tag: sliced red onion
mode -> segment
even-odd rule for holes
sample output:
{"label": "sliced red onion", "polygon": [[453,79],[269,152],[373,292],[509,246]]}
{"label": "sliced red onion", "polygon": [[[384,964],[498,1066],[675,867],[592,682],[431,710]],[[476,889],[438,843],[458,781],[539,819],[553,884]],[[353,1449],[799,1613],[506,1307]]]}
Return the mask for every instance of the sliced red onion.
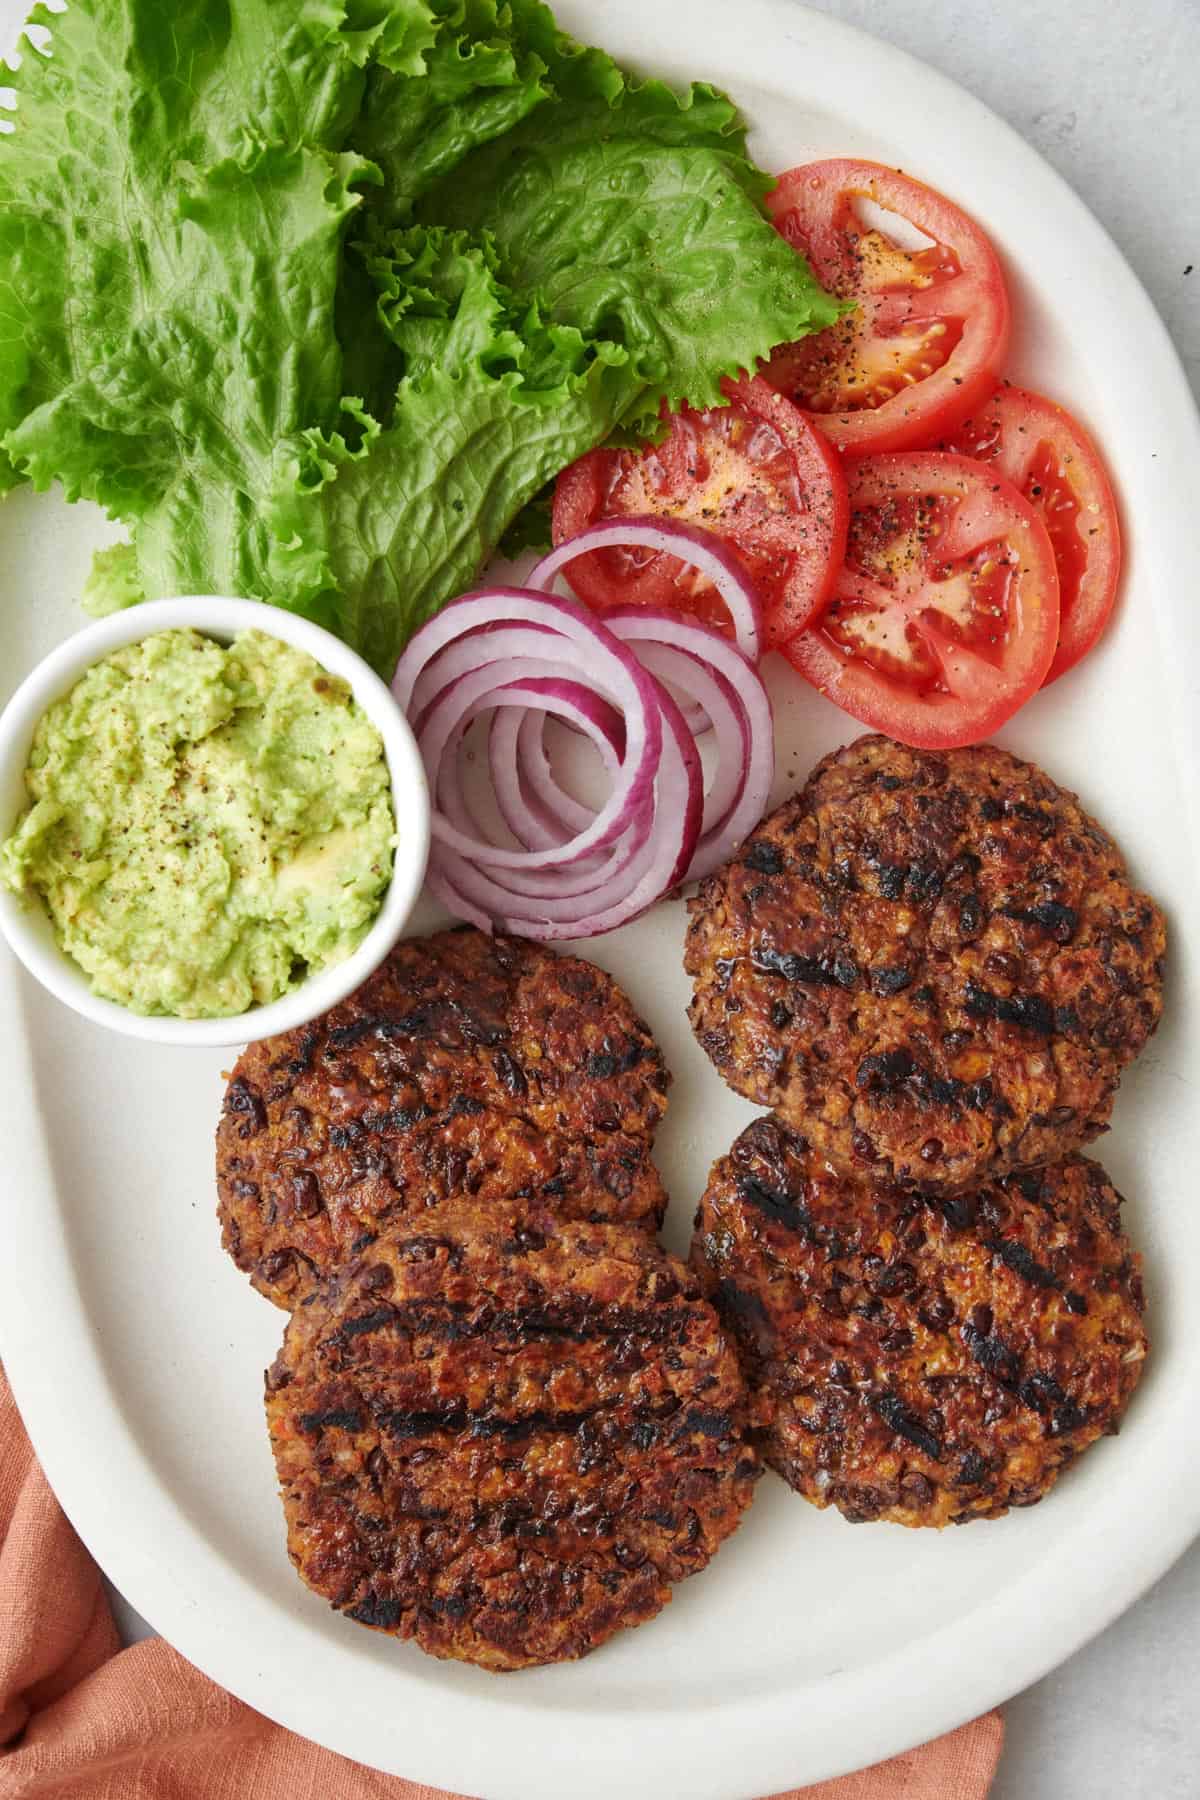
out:
{"label": "sliced red onion", "polygon": [[[521,716],[514,743],[507,719],[509,708],[495,713],[489,749],[493,757],[492,775],[496,790],[514,777],[531,813],[544,824],[548,841],[562,842],[582,829],[595,812],[566,791],[555,779],[544,741],[547,714],[530,710]],[[600,881],[610,878],[637,847],[650,825],[648,816],[636,822],[610,851],[595,852],[573,864],[573,885],[579,893],[589,891]],[[556,871],[524,876],[517,883],[505,876],[499,884],[531,894],[554,892],[554,883],[562,885]],[[602,759],[609,765],[609,758],[601,748]]]}
{"label": "sliced red onion", "polygon": [[[489,749],[493,759],[493,778],[498,788],[511,779],[512,770],[528,805],[544,820],[551,821],[560,841],[582,831],[595,811],[566,791],[555,779],[545,741],[545,728],[549,721],[546,711],[503,709],[494,716]],[[607,743],[593,738],[609,780],[614,780],[624,747],[623,723],[611,708],[608,717],[616,722],[617,730]],[[569,725],[570,719],[560,712],[559,718]]]}
{"label": "sliced red onion", "polygon": [[[524,767],[516,755],[509,717],[543,727],[553,715],[594,741],[611,780],[621,764],[622,721],[609,705],[574,682],[539,682],[535,680],[504,689],[506,700],[519,702],[523,695],[530,710],[520,714],[513,704],[496,708],[488,741],[489,770],[498,808],[509,829],[524,842],[536,836],[542,838],[542,848],[568,841],[596,817],[596,809],[584,805],[555,784],[551,786],[552,806],[527,791]],[[653,805],[648,805],[617,840],[572,862],[572,892],[585,893],[616,876],[639,849],[653,819]],[[514,895],[559,896],[564,885],[560,869],[523,869],[495,870],[496,883]],[[574,809],[568,820],[561,817],[560,807],[568,804]]]}
{"label": "sliced red onion", "polygon": [[458,830],[471,835],[487,835],[488,823],[474,808],[465,787],[460,780],[460,766],[465,754],[465,741],[466,729],[464,726],[455,755],[447,756],[438,772],[433,794],[434,803]]}
{"label": "sliced red onion", "polygon": [[[490,884],[486,891],[477,871],[446,860],[463,892],[481,899],[504,892],[510,906],[535,912],[539,923],[576,919],[598,913],[601,888],[607,912],[636,890],[640,895],[650,874],[657,878],[664,840],[680,839],[678,856],[667,877],[667,887],[676,885],[684,873],[698,837],[703,805],[703,772],[697,752],[677,707],[665,692],[661,694],[664,730],[662,759],[655,785],[654,802],[623,836],[604,851],[572,865],[569,889],[565,898],[562,871],[489,866],[482,871]],[[666,805],[679,815],[665,829],[654,815]],[[640,899],[636,911],[650,902]]]}
{"label": "sliced red onion", "polygon": [[[520,723],[556,716],[571,724],[594,743],[611,781],[616,779],[624,744],[623,726],[617,710],[580,683],[545,679],[518,683],[505,690],[504,703],[495,709],[489,733],[489,764],[498,807],[509,829],[530,848],[551,848],[584,831],[596,814],[555,787],[555,807],[546,806],[536,788],[522,782],[517,747]],[[562,802],[570,801],[574,810],[568,830],[557,830]]]}
{"label": "sliced red onion", "polygon": [[580,831],[595,813],[563,792],[562,801],[572,806],[572,820],[568,820],[563,810],[548,805],[524,777],[519,746],[523,726],[532,725],[543,759],[546,753],[542,739],[548,715],[534,711],[522,712],[515,707],[501,707],[494,712],[488,736],[489,763],[498,806],[510,830],[532,850],[562,843]]}
{"label": "sliced red onion", "polygon": [[[567,679],[581,675],[578,653],[581,648],[590,663],[604,663],[596,672],[601,683],[610,675],[628,698],[628,668],[599,618],[577,602],[527,588],[499,586],[470,593],[444,607],[415,634],[398,662],[392,681],[392,692],[411,722],[419,720],[430,702],[458,672],[498,662],[507,654],[522,654],[540,660],[564,662]],[[528,648],[512,650],[506,640],[514,628],[531,634]],[[613,676],[613,654],[619,671]],[[566,645],[551,641],[566,638]]]}
{"label": "sliced red onion", "polygon": [[[469,858],[479,858],[496,867],[561,867],[621,836],[651,795],[662,742],[661,690],[636,659],[611,633],[604,633],[630,670],[630,680],[613,684],[626,687],[630,702],[625,709],[626,747],[618,778],[608,799],[586,829],[563,844],[535,851],[505,851],[452,825],[442,814],[434,811],[433,836]],[[448,750],[456,745],[463,718],[486,695],[495,695],[512,681],[543,676],[546,666],[520,654],[512,645],[522,643],[521,632],[498,632],[489,638],[482,636],[468,642],[478,646],[490,641],[500,646],[500,662],[460,674],[434,699],[416,728],[417,740],[427,771],[436,772]]]}
{"label": "sliced red onion", "polygon": [[[480,709],[493,711],[487,738],[487,756],[497,808],[505,825],[526,849],[533,850],[563,844],[574,832],[563,828],[557,817],[521,789],[519,809],[500,801],[500,783],[496,780],[497,746],[503,741],[497,727],[510,718],[518,723],[528,717],[540,720],[544,715],[524,712],[517,706],[491,705],[495,696],[488,696],[488,704]],[[455,827],[463,833],[487,837],[491,828],[473,802],[466,766],[474,759],[466,747],[467,727],[463,725],[454,753],[447,753],[437,773],[435,803]]]}
{"label": "sliced red onion", "polygon": [[[662,737],[655,701],[656,685],[594,615],[576,603],[518,588],[498,587],[465,596],[442,610],[414,636],[397,666],[391,689],[421,739],[431,706],[458,680],[489,664],[496,666],[510,658],[521,658],[520,668],[510,664],[504,671],[510,678],[547,676],[578,680],[581,675],[623,714],[627,738],[620,779],[609,802],[612,817],[619,815],[630,787],[649,788]],[[454,713],[448,707],[442,723]]]}
{"label": "sliced red onion", "polygon": [[[650,905],[687,868],[702,822],[703,788],[699,758],[676,705],[628,649],[586,610],[544,594],[495,589],[454,603],[417,634],[398,667],[393,689],[413,719],[435,798],[432,884],[463,917],[502,923],[539,936],[576,936],[613,927]],[[558,814],[539,812],[520,782],[520,759],[514,758],[510,779],[502,768],[496,800],[518,835],[539,840],[528,850],[494,844],[470,811],[461,772],[465,733],[473,718],[485,710],[509,711],[522,700],[588,731],[612,771],[612,792],[595,813],[574,802],[575,831],[558,832]],[[571,798],[555,786],[558,807]]]}
{"label": "sliced red onion", "polygon": [[[728,754],[733,763],[740,757],[745,776],[737,800],[723,819],[710,819],[706,808],[704,831],[685,879],[698,880],[722,864],[753,829],[766,809],[774,776],[774,729],[770,699],[758,674],[727,639],[704,625],[662,609],[622,606],[605,616],[611,630],[636,648],[649,665],[654,659],[654,645],[686,652],[695,670],[724,681],[735,695],[745,720],[740,749],[729,738],[723,744],[719,725],[717,729],[718,764]],[[686,673],[681,664],[670,677],[682,687]]]}
{"label": "sliced red onion", "polygon": [[566,791],[555,778],[545,743],[545,718],[531,711],[525,714],[518,729],[514,745],[519,778],[550,816],[554,817],[565,834],[582,830],[589,812],[588,807]]}
{"label": "sliced red onion", "polygon": [[468,902],[473,917],[488,916],[497,927],[548,941],[599,935],[633,919],[676,885],[692,854],[701,810],[701,774],[698,753],[677,709],[668,701],[662,756],[656,787],[655,812],[636,855],[611,879],[585,893],[535,898],[514,894],[487,870],[440,843],[435,847],[430,869],[444,879],[444,888]]}
{"label": "sliced red onion", "polygon": [[578,556],[598,549],[634,547],[670,555],[695,567],[713,583],[729,613],[737,646],[747,660],[756,665],[763,651],[762,609],[755,587],[740,561],[722,540],[704,529],[681,522],[646,516],[599,522],[587,527],[538,561],[527,579],[530,587],[551,592],[554,580]]}
{"label": "sliced red onion", "polygon": [[508,719],[544,721],[551,712],[573,722],[581,732],[594,738],[611,779],[616,779],[624,733],[619,714],[582,684],[530,679],[484,693],[467,710],[459,724],[455,753],[444,756],[437,772],[435,802],[454,828],[465,835],[486,836],[490,828],[472,806],[464,763],[470,759],[465,740],[471,723],[482,713],[492,712],[488,757],[493,789],[501,818],[519,842],[531,850],[561,844],[594,818],[594,809],[577,806],[579,825],[563,830],[556,815],[521,790],[514,758],[511,774],[506,771],[502,747],[498,752],[501,722]]}
{"label": "sliced red onion", "polygon": [[[502,928],[544,940],[596,935],[629,921],[678,884],[709,872],[753,826],[765,807],[773,769],[772,722],[768,698],[752,665],[732,641],[689,619],[655,609],[619,607],[601,621],[573,603],[539,592],[497,588],[453,602],[415,636],[396,672],[394,690],[412,719],[435,801],[429,885],[459,916],[486,929]],[[609,797],[594,809],[571,795],[554,776],[544,732],[552,717],[592,740],[609,778]],[[488,771],[502,828],[472,810],[466,735],[473,720],[489,712]],[[694,733],[712,728],[716,761],[707,797]]]}
{"label": "sliced red onion", "polygon": [[426,873],[426,884],[430,890],[456,918],[474,926],[490,935],[495,929],[494,921],[490,915],[456,890],[444,872],[435,861],[431,860]]}
{"label": "sliced red onion", "polygon": [[749,732],[745,714],[734,687],[722,676],[677,647],[645,641],[637,647],[640,660],[656,678],[682,692],[692,694],[700,702],[709,728],[716,731],[716,758],[711,783],[705,795],[702,836],[721,826],[737,803],[744,788],[749,745]]}

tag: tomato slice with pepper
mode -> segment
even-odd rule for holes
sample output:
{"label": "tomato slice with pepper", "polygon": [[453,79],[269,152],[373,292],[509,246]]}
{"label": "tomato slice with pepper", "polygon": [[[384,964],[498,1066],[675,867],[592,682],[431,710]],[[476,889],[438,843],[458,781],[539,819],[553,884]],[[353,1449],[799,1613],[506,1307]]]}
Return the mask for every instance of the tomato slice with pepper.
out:
{"label": "tomato slice with pepper", "polygon": [[1045,525],[1025,498],[993,470],[969,458],[938,452],[886,453],[849,464],[851,520],[847,555],[832,598],[813,626],[785,646],[785,653],[802,675],[852,716],[902,742],[922,748],[948,748],[979,742],[1000,727],[1042,683],[1053,659],[1058,631],[1058,582],[1053,549]]}
{"label": "tomato slice with pepper", "polygon": [[1013,484],[1042,518],[1054,548],[1060,587],[1059,641],[1045,681],[1051,682],[1075,665],[1095,644],[1111,616],[1121,572],[1121,537],[1115,497],[1097,447],[1077,420],[1062,407],[1042,396],[1005,383],[939,446],[983,460]]}
{"label": "tomato slice with pepper", "polygon": [[[788,401],[757,377],[723,384],[729,404],[701,411],[680,410],[659,445],[636,450],[597,449],[561,472],[556,485],[552,519],[553,543],[562,544],[588,525],[611,518],[654,515],[708,528],[735,551],[757,588],[763,605],[766,643],[773,647],[803,627],[829,596],[845,545],[848,513],[844,475],[828,440]],[[728,613],[711,583],[678,557],[638,550],[602,549],[580,556],[569,566],[568,578],[579,597],[599,611],[618,604],[667,605],[724,628]]]}
{"label": "tomato slice with pepper", "polygon": [[[930,444],[968,415],[998,379],[1009,339],[1009,302],[999,262],[984,232],[958,207],[930,187],[874,162],[837,159],[797,167],[781,176],[767,203],[777,229],[806,257],[823,286],[854,305],[854,310],[827,330],[777,350],[762,371],[767,380],[812,415],[841,451],[863,455]],[[915,249],[863,214],[866,200],[906,222],[923,242]]]}

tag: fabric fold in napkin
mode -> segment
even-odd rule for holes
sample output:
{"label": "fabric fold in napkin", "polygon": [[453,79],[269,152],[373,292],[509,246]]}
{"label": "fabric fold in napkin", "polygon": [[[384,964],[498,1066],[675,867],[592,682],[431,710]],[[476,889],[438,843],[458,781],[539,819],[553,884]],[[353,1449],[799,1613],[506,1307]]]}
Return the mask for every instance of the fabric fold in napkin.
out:
{"label": "fabric fold in napkin", "polygon": [[[455,1800],[440,1790],[378,1773],[333,1754],[275,1725],[212,1683],[160,1638],[121,1650],[98,1570],[59,1508],[33,1453],[6,1381],[0,1370],[0,1800]],[[1001,1747],[1002,1723],[995,1712],[940,1739],[861,1773],[798,1790],[776,1800],[982,1800],[991,1785]]]}

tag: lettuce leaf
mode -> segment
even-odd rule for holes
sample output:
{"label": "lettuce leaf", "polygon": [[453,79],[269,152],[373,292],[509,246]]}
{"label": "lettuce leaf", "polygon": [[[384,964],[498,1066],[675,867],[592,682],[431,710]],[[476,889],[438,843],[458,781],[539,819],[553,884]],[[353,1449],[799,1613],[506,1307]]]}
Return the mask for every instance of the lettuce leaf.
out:
{"label": "lettuce leaf", "polygon": [[721,404],[720,378],[750,369],[776,345],[833,324],[842,310],[817,284],[805,262],[770,228],[757,204],[770,182],[745,158],[743,129],[730,101],[701,85],[679,96],[660,82],[627,83],[615,101],[605,89],[546,106],[488,150],[474,153],[422,200],[417,216],[492,233],[510,278],[519,288],[541,293],[549,317],[624,343],[645,386],[623,423],[634,432],[653,425],[661,406]]}
{"label": "lettuce leaf", "polygon": [[[226,286],[251,299],[259,242],[237,240],[249,209],[213,234],[188,227],[188,202],[221,190],[221,164],[257,182],[265,149],[339,148],[361,101],[365,77],[342,40],[343,11],[334,0],[242,0],[227,10],[199,0],[163,7],[154,0],[76,0],[64,15],[36,6],[32,19],[52,31],[49,56],[27,47],[14,82],[19,94],[11,134],[0,141],[0,435],[74,387],[79,407],[88,404],[92,374],[123,358],[135,332],[147,342],[154,317],[163,320],[158,353],[169,352],[171,333],[183,322],[167,390],[189,389],[199,411],[205,405],[188,318],[197,283],[212,297],[222,257],[230,261]],[[297,357],[317,366],[296,371],[296,403],[337,408],[337,351],[331,325]],[[264,360],[281,356],[284,327],[302,310],[320,332],[334,286],[329,270],[311,256],[308,271],[319,289],[306,305],[297,293]],[[271,316],[233,318],[234,300],[223,335],[271,334]],[[16,480],[25,451],[10,444],[1,452],[0,487]],[[271,196],[263,196],[266,231],[278,242],[289,240],[290,220],[270,218]],[[329,180],[333,168],[322,160],[299,183],[312,188]],[[98,476],[74,487],[90,494],[113,483]],[[336,257],[336,228],[325,247],[324,260]],[[138,444],[133,461],[150,454]]]}
{"label": "lettuce leaf", "polygon": [[513,285],[541,296],[549,316],[591,335],[625,343],[646,391],[632,398],[626,433],[652,428],[663,406],[720,404],[720,378],[750,368],[778,344],[835,322],[840,310],[763,217],[760,203],[771,182],[746,156],[744,125],[729,98],[700,83],[679,94],[658,80],[631,80],[604,52],[576,44],[537,0],[433,0],[441,15],[439,37],[422,82],[382,76],[370,82],[352,142],[382,170],[383,183],[366,198],[373,214],[491,233]]}
{"label": "lettuce leaf", "polygon": [[[120,72],[126,37],[109,17],[83,10],[72,21],[67,74],[29,45],[24,50],[18,110],[9,116],[13,129],[0,145],[0,435],[54,395],[92,360],[95,345],[116,346],[131,312],[137,284],[135,245],[112,227],[119,216],[121,174],[126,164],[129,109]],[[0,438],[0,491],[23,478]],[[39,6],[31,22],[61,29],[62,21]]]}
{"label": "lettuce leaf", "polygon": [[594,71],[592,80],[616,94],[624,78],[603,52],[587,50],[558,30],[550,11],[537,0],[431,0],[436,23],[419,67],[373,66],[369,71],[360,114],[352,130],[352,146],[379,168],[382,180],[370,195],[369,213],[344,262],[338,300],[338,333],[347,348],[347,389],[362,396],[372,414],[387,424],[399,371],[391,341],[375,310],[363,262],[370,254],[368,239],[382,227],[410,222],[415,203],[435,180],[453,170],[472,150],[495,142],[574,78],[576,66]]}
{"label": "lettuce leaf", "polygon": [[268,510],[274,588],[329,624],[383,672],[389,672],[410,633],[450,596],[465,589],[494,551],[508,522],[563,466],[601,439],[628,396],[627,357],[620,347],[543,320],[539,309],[504,286],[491,245],[436,228],[397,231],[375,249],[376,277],[389,288],[384,312],[408,370],[397,392],[392,424],[386,430],[348,402],[349,433],[306,431],[280,449],[275,497]]}
{"label": "lettuce leaf", "polygon": [[[0,319],[17,323],[0,345],[0,395],[8,462],[40,488],[60,480],[68,499],[90,498],[130,524],[134,565],[122,568],[122,599],[135,584],[147,595],[202,591],[267,596],[268,543],[263,518],[279,437],[338,416],[343,374],[334,318],[341,236],[359,197],[353,186],[375,175],[363,159],[336,149],[358,109],[365,77],[339,35],[346,17],[331,0],[245,0],[225,14],[198,0],[167,12],[151,0],[86,0],[53,19],[52,58],[26,55],[17,115],[23,155],[0,157]],[[29,292],[33,260],[37,303],[18,313],[14,297]],[[92,583],[91,604],[104,603],[108,565]],[[390,14],[372,22],[386,37]]]}
{"label": "lettuce leaf", "polygon": [[397,74],[420,75],[425,67],[426,53],[437,41],[438,24],[434,9],[428,0],[347,0],[344,19],[339,23],[339,43],[359,67],[372,63]]}
{"label": "lettuce leaf", "polygon": [[81,596],[82,609],[93,617],[102,617],[138,603],[144,600],[134,547],[130,542],[118,542],[96,551]]}
{"label": "lettuce leaf", "polygon": [[312,152],[269,148],[239,163],[219,162],[195,187],[179,196],[172,245],[156,270],[158,303],[138,317],[113,355],[91,365],[8,434],[6,445],[37,488],[59,479],[68,498],[96,499],[115,516],[128,521],[145,594],[212,592],[267,596],[268,537],[261,513],[272,487],[276,444],[307,421],[336,418],[341,397],[341,360],[332,326],[338,234],[357,199],[346,184],[361,171]]}
{"label": "lettuce leaf", "polygon": [[355,149],[378,165],[383,175],[376,211],[387,224],[408,221],[415,201],[437,177],[452,170],[472,150],[508,132],[551,94],[545,61],[515,32],[511,7],[496,0],[432,0],[437,17],[433,38],[417,70],[376,66],[370,71],[361,111],[351,134]]}

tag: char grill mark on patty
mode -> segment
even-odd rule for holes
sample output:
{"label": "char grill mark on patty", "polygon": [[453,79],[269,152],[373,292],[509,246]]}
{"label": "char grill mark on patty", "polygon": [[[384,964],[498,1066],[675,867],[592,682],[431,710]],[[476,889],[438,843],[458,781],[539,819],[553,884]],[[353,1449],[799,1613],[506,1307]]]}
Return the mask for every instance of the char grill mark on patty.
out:
{"label": "char grill mark on patty", "polygon": [[[372,1422],[386,1451],[388,1439],[399,1441],[440,1436],[512,1443],[533,1437],[580,1437],[612,1410],[612,1402],[600,1402],[574,1412],[554,1412],[543,1408],[509,1417],[490,1409],[470,1410],[463,1402],[424,1410],[389,1409],[384,1404],[372,1410]],[[712,1412],[696,1409],[674,1415],[658,1416],[650,1405],[631,1408],[630,1423],[609,1436],[607,1452],[627,1441],[646,1451],[658,1443],[694,1434],[713,1439],[733,1439],[738,1425],[731,1411]],[[334,1427],[352,1433],[364,1430],[364,1414],[345,1408],[332,1408],[327,1411],[301,1414],[299,1422],[304,1435],[315,1439]]]}
{"label": "char grill mark on patty", "polygon": [[880,1415],[894,1433],[921,1450],[934,1461],[941,1461],[944,1453],[942,1443],[910,1410],[895,1393],[886,1392],[872,1397],[870,1404]]}
{"label": "char grill mark on patty", "polygon": [[779,1221],[792,1230],[808,1236],[813,1236],[814,1226],[811,1215],[799,1200],[748,1176],[739,1181],[739,1190],[746,1201],[768,1217]]}
{"label": "char grill mark on patty", "polygon": [[1021,1241],[985,1236],[982,1241],[991,1250],[1012,1270],[1024,1280],[1037,1287],[1058,1289],[1060,1284],[1053,1271],[1037,1261],[1027,1247]]}
{"label": "char grill mark on patty", "polygon": [[965,1009],[974,1018],[1016,1025],[1044,1036],[1053,1036],[1055,1029],[1054,1010],[1045,998],[1036,994],[1004,996],[991,993],[973,982],[968,982],[965,993]]}

